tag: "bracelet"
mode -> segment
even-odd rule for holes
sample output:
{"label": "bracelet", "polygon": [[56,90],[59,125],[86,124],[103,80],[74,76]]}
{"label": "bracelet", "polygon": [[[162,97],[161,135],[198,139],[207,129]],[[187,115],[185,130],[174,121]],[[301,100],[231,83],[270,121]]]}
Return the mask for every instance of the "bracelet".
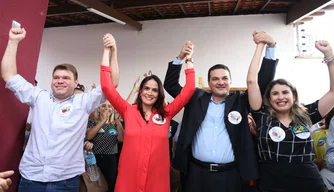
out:
{"label": "bracelet", "polygon": [[323,63],[327,63],[326,64],[333,62],[331,61],[334,61],[334,56],[331,57],[327,59],[328,58],[324,58]]}

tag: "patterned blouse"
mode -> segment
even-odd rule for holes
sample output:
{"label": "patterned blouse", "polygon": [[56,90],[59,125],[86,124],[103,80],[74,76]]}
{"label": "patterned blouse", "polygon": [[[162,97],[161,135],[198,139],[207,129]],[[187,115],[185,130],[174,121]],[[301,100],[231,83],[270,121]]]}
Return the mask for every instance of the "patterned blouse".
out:
{"label": "patterned blouse", "polygon": [[[313,146],[313,140],[309,128],[292,122],[290,123],[289,127],[285,127],[276,117],[271,117],[266,109],[263,106],[260,110],[252,112],[252,115],[256,123],[257,127],[257,142],[260,161],[280,162],[297,163],[302,163],[313,162],[314,157]],[[322,118],[318,110],[318,101],[313,103],[305,106],[309,113],[311,120],[313,124],[321,120]]]}
{"label": "patterned blouse", "polygon": [[[104,124],[100,130],[97,134],[91,141],[94,145],[93,150],[94,154],[106,155],[113,154],[117,154],[118,150],[118,142],[117,138],[118,132],[115,126],[116,125],[108,124]],[[99,123],[94,119],[90,118],[88,122],[88,128],[93,128]]]}

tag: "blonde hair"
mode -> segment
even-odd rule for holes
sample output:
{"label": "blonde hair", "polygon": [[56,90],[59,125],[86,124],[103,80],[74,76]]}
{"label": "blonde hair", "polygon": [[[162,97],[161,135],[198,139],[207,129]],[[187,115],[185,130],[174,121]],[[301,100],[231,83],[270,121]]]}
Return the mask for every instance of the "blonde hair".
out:
{"label": "blonde hair", "polygon": [[299,102],[298,94],[296,89],[291,83],[284,79],[278,79],[269,83],[269,84],[263,97],[264,104],[267,108],[271,118],[272,116],[276,117],[278,117],[277,116],[276,112],[271,105],[270,100],[270,93],[273,87],[277,84],[281,85],[285,85],[289,87],[292,93],[295,98],[295,100],[290,110],[291,117],[293,122],[306,127],[310,128],[312,124],[309,113],[305,107],[301,104]]}
{"label": "blonde hair", "polygon": [[[116,112],[114,108],[113,109],[111,115],[110,114],[108,121],[106,122],[110,122],[108,123],[113,125],[116,124],[115,119],[115,114]],[[101,108],[102,104],[101,104],[98,109],[95,110],[94,115],[94,120],[97,122],[101,121],[101,119],[99,109]]]}

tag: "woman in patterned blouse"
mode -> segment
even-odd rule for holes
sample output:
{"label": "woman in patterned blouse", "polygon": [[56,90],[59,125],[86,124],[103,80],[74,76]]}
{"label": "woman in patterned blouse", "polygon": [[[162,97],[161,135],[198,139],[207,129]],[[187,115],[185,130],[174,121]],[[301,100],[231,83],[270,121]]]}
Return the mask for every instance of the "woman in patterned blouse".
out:
{"label": "woman in patterned blouse", "polygon": [[123,141],[123,134],[124,130],[119,120],[119,116],[108,101],[106,101],[96,110],[95,119],[89,119],[87,132],[86,135],[87,139],[93,142],[94,146],[93,151],[96,157],[98,167],[100,168],[108,184],[108,191],[113,192],[114,190],[117,174],[117,168],[118,164],[117,160],[118,146],[118,141]]}
{"label": "woman in patterned blouse", "polygon": [[[261,192],[276,192],[280,191],[289,192],[299,191],[308,192],[321,192],[325,191],[324,184],[317,168],[313,162],[314,158],[313,146],[313,142],[310,131],[311,125],[321,120],[331,109],[334,105],[334,63],[331,61],[327,63],[330,79],[330,90],[319,100],[305,106],[301,105],[298,100],[298,95],[296,89],[288,81],[281,79],[273,81],[268,85],[267,90],[262,99],[259,88],[257,78],[261,55],[265,45],[262,41],[262,33],[254,33],[254,40],[257,46],[254,56],[248,71],[247,82],[250,105],[253,111],[252,114],[257,126],[257,140],[260,163],[260,180],[259,187]],[[323,53],[326,59],[330,59],[334,56],[330,45],[325,41],[318,41],[315,45],[317,49]]]}

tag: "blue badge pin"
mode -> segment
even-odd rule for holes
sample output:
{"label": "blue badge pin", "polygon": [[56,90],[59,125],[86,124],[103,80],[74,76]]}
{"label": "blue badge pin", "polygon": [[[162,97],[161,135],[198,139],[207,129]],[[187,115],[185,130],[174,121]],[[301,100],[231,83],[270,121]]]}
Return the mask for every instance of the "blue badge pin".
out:
{"label": "blue badge pin", "polygon": [[298,138],[302,139],[306,139],[310,137],[311,135],[310,131],[304,126],[300,125],[297,126],[292,129],[292,131]]}

